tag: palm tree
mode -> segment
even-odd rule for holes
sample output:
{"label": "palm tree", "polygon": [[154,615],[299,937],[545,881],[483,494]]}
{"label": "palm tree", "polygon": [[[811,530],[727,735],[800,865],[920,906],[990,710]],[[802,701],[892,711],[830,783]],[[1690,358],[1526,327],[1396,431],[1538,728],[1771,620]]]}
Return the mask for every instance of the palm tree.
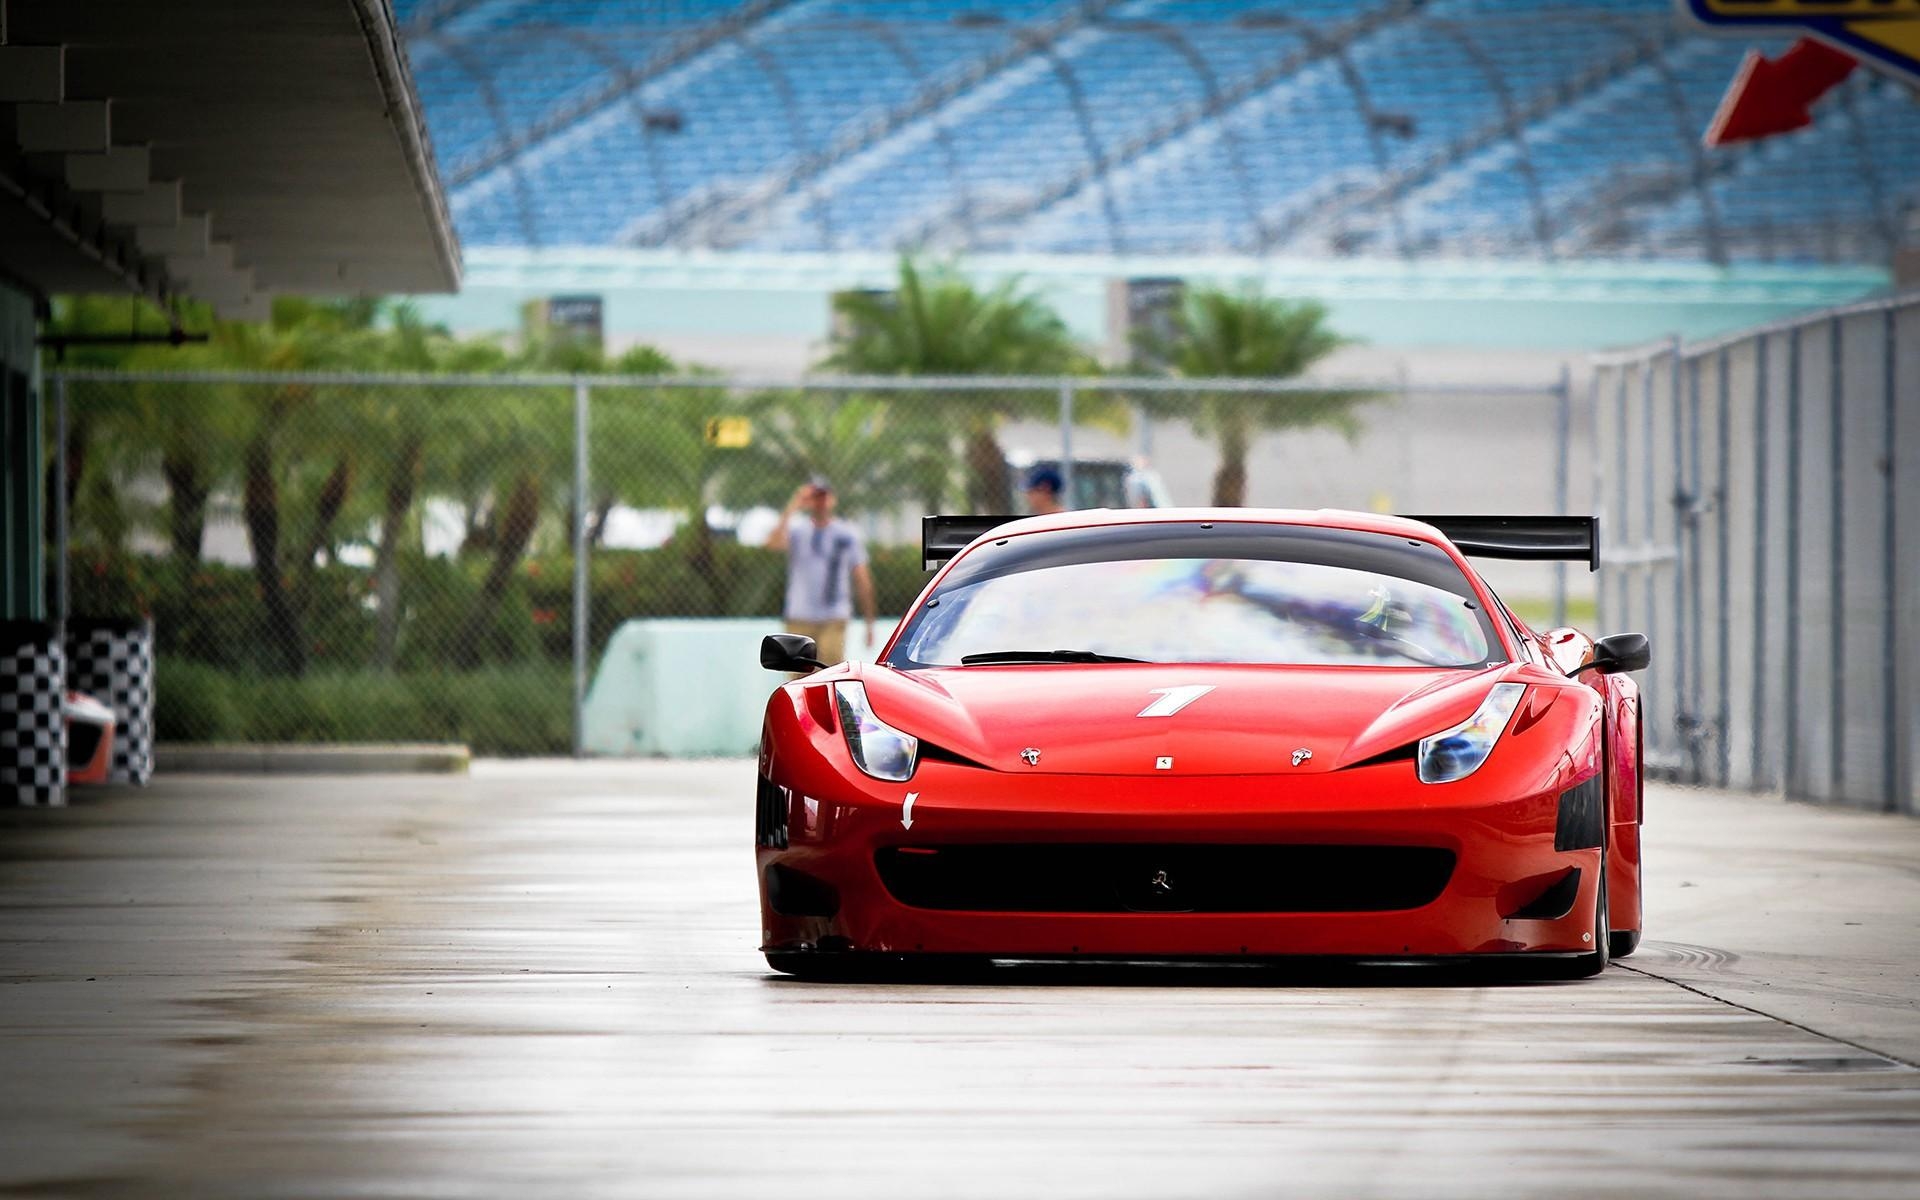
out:
{"label": "palm tree", "polygon": [[[600,386],[593,392],[590,422],[589,458],[592,505],[587,528],[587,541],[591,550],[601,547],[612,510],[623,499],[631,499],[652,490],[651,468],[640,465],[633,450],[655,437],[655,406],[659,392]],[[604,365],[608,373],[621,376],[666,376],[676,372],[674,360],[653,346],[636,345]]]}
{"label": "palm tree", "polygon": [[[302,545],[308,565],[321,548],[331,545],[333,529],[353,483],[357,429],[348,411],[332,397],[320,398],[309,383],[287,383],[266,390],[240,389],[251,416],[241,453],[242,511],[265,617],[267,639],[287,675],[304,674],[307,653],[296,589],[289,589],[282,560],[283,482],[294,485],[298,493],[311,492],[311,519]],[[208,360],[229,368],[277,371],[340,369],[366,366],[372,361],[373,331],[379,304],[371,300],[320,301],[283,297],[274,302],[272,321],[261,325],[217,322],[204,352]]]}
{"label": "palm tree", "polygon": [[[462,550],[484,546],[492,556],[478,592],[450,652],[454,665],[470,668],[507,649],[499,640],[495,622],[516,569],[532,544],[542,510],[555,493],[568,487],[572,449],[572,397],[570,388],[514,386],[489,394],[481,412],[474,416],[474,436],[454,466],[461,492],[470,499],[469,536]],[[515,369],[595,374],[605,368],[599,347],[573,339],[552,339],[530,343],[511,364]],[[472,514],[487,495],[493,500],[483,528]]]}
{"label": "palm tree", "polygon": [[[1236,292],[1214,289],[1191,289],[1175,313],[1171,339],[1149,347],[1179,375],[1198,378],[1290,379],[1299,375],[1346,342],[1326,326],[1326,310],[1316,302],[1271,298],[1252,287]],[[1156,410],[1183,414],[1198,432],[1216,439],[1221,458],[1212,483],[1213,505],[1241,507],[1246,503],[1248,453],[1259,430],[1333,427],[1353,438],[1361,427],[1355,409],[1376,397],[1369,393],[1349,391],[1256,393],[1211,393],[1157,400]]]}
{"label": "palm tree", "polygon": [[637,508],[669,509],[685,515],[685,561],[707,591],[711,610],[723,609],[730,587],[716,560],[706,509],[719,498],[716,493],[722,476],[734,465],[739,451],[724,446],[708,434],[713,420],[745,414],[745,402],[717,388],[675,387],[654,389],[607,388],[596,392],[593,418],[596,444],[618,458],[599,479],[614,486],[621,500]]}
{"label": "palm tree", "polygon": [[[434,384],[399,394],[380,388],[366,394],[361,409],[364,436],[377,448],[385,469],[372,580],[378,604],[374,654],[376,668],[389,672],[397,660],[402,609],[399,562],[402,540],[410,536],[416,495],[436,476],[428,469],[457,454],[456,447],[471,439],[475,405],[469,390]],[[383,365],[394,370],[426,374],[482,375],[501,371],[508,362],[507,352],[491,339],[457,340],[443,327],[427,324],[413,304],[404,302],[393,306],[382,349]]]}
{"label": "palm tree", "polygon": [[877,397],[858,395],[811,396],[804,393],[788,392],[756,396],[750,406],[753,423],[753,440],[738,451],[724,478],[723,492],[728,503],[737,506],[767,505],[778,508],[792,492],[794,481],[821,474],[834,482],[842,511],[849,513],[883,512],[925,492],[929,473],[944,471],[946,464],[925,441],[902,435],[897,426],[897,405]]}
{"label": "palm tree", "polygon": [[[983,293],[951,264],[925,269],[903,257],[894,293],[846,293],[834,298],[838,329],[823,367],[864,374],[935,375],[1056,375],[1089,370],[1091,360],[1076,346],[1062,318],[1037,295],[1023,290],[1019,279],[1010,279]],[[996,436],[999,424],[1008,417],[1050,415],[1057,400],[1049,393],[1015,391],[927,396],[929,404],[958,407],[962,413],[969,501],[975,512],[993,513],[1005,506],[1009,492],[1005,457]]]}
{"label": "palm tree", "polygon": [[[462,550],[485,548],[492,558],[452,656],[457,665],[476,665],[485,657],[510,580],[531,545],[544,507],[561,511],[582,498],[572,496],[572,394],[570,389],[511,387],[489,395],[483,412],[466,418],[475,434],[454,468],[456,491],[469,501],[469,536]],[[700,478],[706,447],[687,432],[704,429],[704,414],[716,401],[708,389],[662,389],[661,396],[603,387],[594,389],[589,464],[596,491],[592,539],[596,540],[613,505],[624,499],[637,503],[664,493],[692,512],[699,535],[706,534],[700,485],[685,486],[689,474]],[[673,361],[653,347],[637,346],[609,361],[598,344],[569,336],[534,340],[509,364],[515,369],[550,373],[656,375],[673,372]],[[477,516],[483,496],[494,498],[484,523]],[[700,561],[696,546],[696,565],[713,574],[710,562]],[[471,342],[453,356],[474,354]]]}
{"label": "palm tree", "polygon": [[[178,557],[198,561],[213,470],[203,459],[220,441],[204,428],[222,424],[215,414],[199,412],[200,405],[181,405],[177,384],[94,384],[71,406],[65,455],[67,504],[74,525],[88,525],[108,544],[119,545],[133,523],[123,478],[155,466],[154,453],[169,493],[167,507],[168,536]],[[166,313],[134,297],[76,296],[55,300],[56,324],[66,332],[162,336],[171,328]],[[74,346],[61,353],[57,366],[120,369],[151,365],[178,369],[200,346],[143,348],[108,344]],[[194,327],[205,327],[211,316],[203,306],[188,304],[181,315]],[[56,508],[53,502],[54,475],[48,474],[45,511],[50,538]],[[106,475],[96,480],[89,467],[105,467]]]}

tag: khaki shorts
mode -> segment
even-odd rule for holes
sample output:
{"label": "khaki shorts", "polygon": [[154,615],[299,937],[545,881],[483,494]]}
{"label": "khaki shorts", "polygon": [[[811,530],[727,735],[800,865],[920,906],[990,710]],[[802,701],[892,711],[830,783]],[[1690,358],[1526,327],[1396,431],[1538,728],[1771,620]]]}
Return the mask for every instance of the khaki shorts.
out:
{"label": "khaki shorts", "polygon": [[787,632],[813,638],[817,646],[816,658],[830,666],[845,661],[846,632],[848,623],[845,619],[832,621],[802,621],[788,620],[785,627]]}

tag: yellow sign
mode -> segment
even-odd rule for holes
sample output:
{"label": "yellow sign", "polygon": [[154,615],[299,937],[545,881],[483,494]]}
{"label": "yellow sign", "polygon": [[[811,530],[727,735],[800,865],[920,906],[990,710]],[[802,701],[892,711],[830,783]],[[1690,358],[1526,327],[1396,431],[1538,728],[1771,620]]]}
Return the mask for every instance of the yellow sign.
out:
{"label": "yellow sign", "polygon": [[721,449],[740,449],[750,445],[752,434],[750,418],[742,416],[723,416],[708,419],[705,425],[705,439],[709,444]]}
{"label": "yellow sign", "polygon": [[1721,28],[1798,27],[1878,68],[1920,83],[1920,0],[1685,0],[1686,9],[1700,21]]}

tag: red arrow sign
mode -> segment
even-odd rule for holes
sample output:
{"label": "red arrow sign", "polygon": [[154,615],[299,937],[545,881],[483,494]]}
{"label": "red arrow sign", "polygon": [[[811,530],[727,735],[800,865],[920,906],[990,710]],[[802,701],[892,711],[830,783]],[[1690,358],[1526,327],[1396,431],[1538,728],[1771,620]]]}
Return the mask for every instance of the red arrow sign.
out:
{"label": "red arrow sign", "polygon": [[1811,104],[1850,75],[1857,65],[1855,58],[1816,39],[1801,39],[1776,60],[1769,60],[1756,50],[1750,50],[1720,104],[1705,134],[1705,143],[1711,147],[1788,132],[1812,124]]}

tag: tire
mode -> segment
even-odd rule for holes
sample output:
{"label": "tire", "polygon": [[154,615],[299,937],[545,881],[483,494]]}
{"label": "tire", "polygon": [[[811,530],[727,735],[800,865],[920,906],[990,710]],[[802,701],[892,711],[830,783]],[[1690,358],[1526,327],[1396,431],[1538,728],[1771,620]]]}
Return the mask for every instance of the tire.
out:
{"label": "tire", "polygon": [[765,956],[768,966],[773,970],[800,980],[823,981],[844,980],[857,974],[856,964],[845,961],[844,956],[824,954],[810,951],[796,952],[767,952]]}
{"label": "tire", "polygon": [[1592,931],[1594,948],[1592,952],[1569,958],[1553,960],[1551,966],[1541,973],[1544,978],[1562,980],[1591,978],[1602,973],[1610,962],[1613,939],[1609,924],[1604,847],[1601,856],[1602,869],[1596,899]]}
{"label": "tire", "polygon": [[1641,941],[1641,931],[1631,930],[1629,931],[1611,931],[1609,939],[1609,952],[1612,959],[1626,958],[1634,953]]}

